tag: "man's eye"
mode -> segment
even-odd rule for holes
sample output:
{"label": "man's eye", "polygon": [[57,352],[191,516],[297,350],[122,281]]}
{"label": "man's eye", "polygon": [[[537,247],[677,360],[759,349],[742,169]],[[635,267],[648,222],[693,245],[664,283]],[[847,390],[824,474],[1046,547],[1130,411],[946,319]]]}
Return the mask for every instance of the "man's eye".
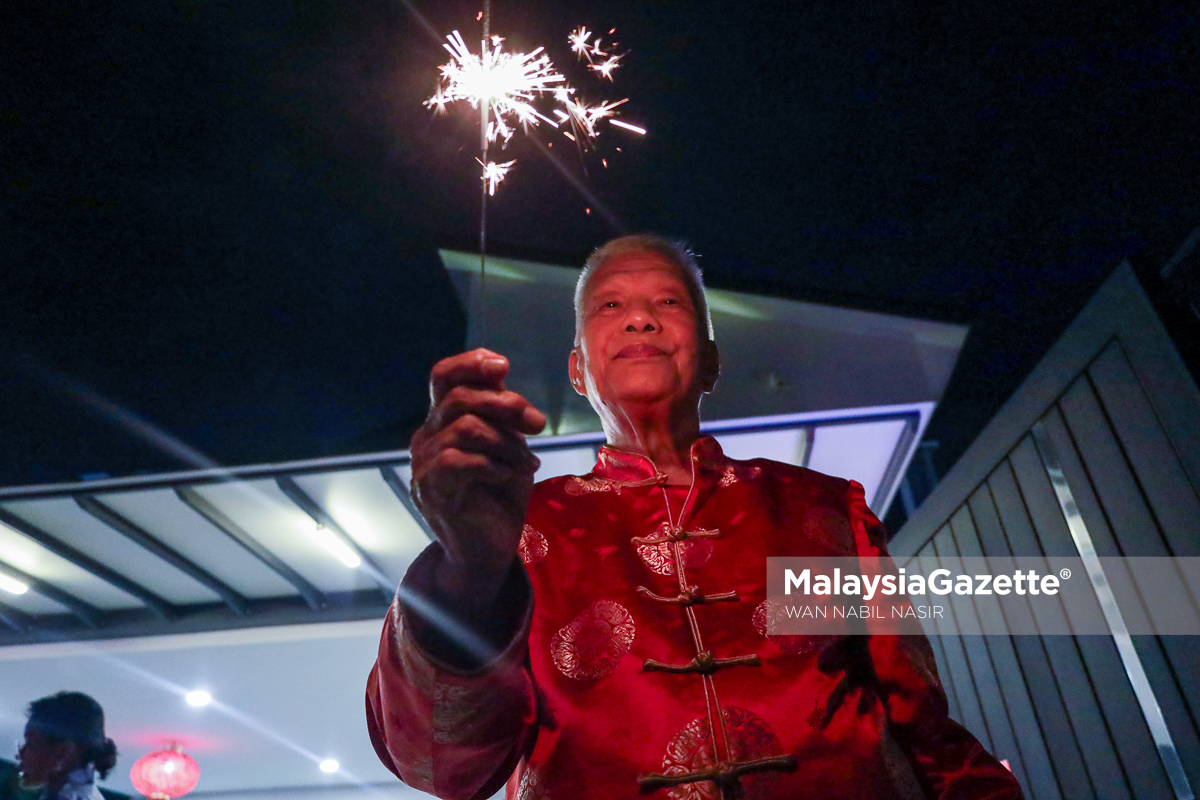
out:
{"label": "man's eye", "polygon": [[619,305],[617,301],[609,301],[604,304],[603,308],[615,308]]}

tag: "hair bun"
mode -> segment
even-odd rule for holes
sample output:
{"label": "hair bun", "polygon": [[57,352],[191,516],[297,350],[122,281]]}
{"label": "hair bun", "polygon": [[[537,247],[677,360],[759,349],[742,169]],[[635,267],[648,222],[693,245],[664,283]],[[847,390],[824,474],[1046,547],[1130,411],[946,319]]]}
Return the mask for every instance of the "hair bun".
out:
{"label": "hair bun", "polygon": [[93,758],[89,759],[102,779],[106,778],[109,772],[115,767],[117,760],[117,748],[115,742],[110,738],[106,738],[103,743],[97,746],[93,752]]}

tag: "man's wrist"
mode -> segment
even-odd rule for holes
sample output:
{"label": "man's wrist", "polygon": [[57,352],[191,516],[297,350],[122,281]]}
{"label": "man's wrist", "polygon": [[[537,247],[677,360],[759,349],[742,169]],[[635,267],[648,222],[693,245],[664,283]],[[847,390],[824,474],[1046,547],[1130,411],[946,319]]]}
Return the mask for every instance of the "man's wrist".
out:
{"label": "man's wrist", "polygon": [[[498,653],[507,649],[521,630],[530,602],[529,584],[520,561],[515,558],[502,576],[497,592],[485,602],[470,597],[465,605],[439,588],[437,575],[440,567],[447,559],[441,547],[435,543],[413,563],[401,586],[400,601],[412,637],[421,649],[438,661],[460,671],[472,672],[485,666],[490,657],[457,638],[454,629],[469,631],[488,650]],[[452,566],[447,573],[459,579]]]}
{"label": "man's wrist", "polygon": [[465,618],[472,619],[487,618],[494,607],[506,580],[515,558],[499,568],[487,568],[455,562],[444,554],[434,569],[434,589],[444,605],[454,609]]}

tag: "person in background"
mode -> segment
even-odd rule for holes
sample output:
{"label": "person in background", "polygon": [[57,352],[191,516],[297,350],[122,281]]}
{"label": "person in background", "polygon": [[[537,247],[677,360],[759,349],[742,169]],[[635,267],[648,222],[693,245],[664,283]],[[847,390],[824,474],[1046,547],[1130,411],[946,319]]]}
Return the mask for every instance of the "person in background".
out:
{"label": "person in background", "polygon": [[104,712],[99,703],[85,693],[64,691],[31,702],[24,737],[17,754],[19,776],[0,776],[0,800],[104,800],[95,782],[98,777],[104,779],[116,764],[117,752],[115,743],[105,735]]}

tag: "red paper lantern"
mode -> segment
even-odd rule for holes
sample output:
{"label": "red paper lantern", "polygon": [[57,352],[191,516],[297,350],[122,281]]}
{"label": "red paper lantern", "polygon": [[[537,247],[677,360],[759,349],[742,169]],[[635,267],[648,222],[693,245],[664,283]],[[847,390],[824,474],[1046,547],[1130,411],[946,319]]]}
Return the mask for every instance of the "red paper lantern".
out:
{"label": "red paper lantern", "polygon": [[150,800],[170,800],[187,794],[195,788],[200,776],[200,769],[196,761],[186,754],[176,745],[172,745],[168,748],[153,752],[143,756],[134,763],[130,773],[131,780],[136,790]]}

